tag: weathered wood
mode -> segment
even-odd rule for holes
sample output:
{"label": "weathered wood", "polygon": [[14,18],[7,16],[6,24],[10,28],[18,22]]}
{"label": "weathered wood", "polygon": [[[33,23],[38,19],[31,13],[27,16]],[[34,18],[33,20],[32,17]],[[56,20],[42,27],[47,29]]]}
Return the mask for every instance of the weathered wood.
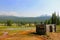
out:
{"label": "weathered wood", "polygon": [[39,25],[36,25],[36,30],[37,34],[44,35],[46,32],[46,26],[43,24]]}
{"label": "weathered wood", "polygon": [[56,32],[56,25],[54,24],[50,24],[46,25],[46,32]]}
{"label": "weathered wood", "polygon": [[56,32],[56,25],[54,24],[45,24],[47,25],[43,24],[39,24],[41,25],[36,25],[36,30],[37,34],[43,35],[48,33],[51,32]]}

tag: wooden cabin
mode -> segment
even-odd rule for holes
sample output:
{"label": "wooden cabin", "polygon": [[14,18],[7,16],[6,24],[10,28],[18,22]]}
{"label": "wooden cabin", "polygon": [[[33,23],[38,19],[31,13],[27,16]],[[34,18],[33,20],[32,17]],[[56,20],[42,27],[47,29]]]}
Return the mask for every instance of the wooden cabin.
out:
{"label": "wooden cabin", "polygon": [[42,35],[46,34],[50,32],[56,32],[56,25],[54,24],[39,24],[41,25],[36,25],[36,33]]}
{"label": "wooden cabin", "polygon": [[47,24],[46,27],[46,32],[56,32],[56,25],[54,24]]}
{"label": "wooden cabin", "polygon": [[46,26],[43,24],[39,25],[36,25],[36,33],[42,35],[46,34]]}

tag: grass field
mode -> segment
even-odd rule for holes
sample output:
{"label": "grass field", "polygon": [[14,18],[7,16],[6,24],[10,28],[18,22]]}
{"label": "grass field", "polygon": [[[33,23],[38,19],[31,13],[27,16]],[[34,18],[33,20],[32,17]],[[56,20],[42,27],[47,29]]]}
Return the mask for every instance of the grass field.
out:
{"label": "grass field", "polygon": [[[42,39],[40,40],[45,40],[45,39],[38,35],[32,34],[30,33],[35,32],[36,28],[37,27],[30,27],[18,26],[0,26],[0,40],[38,40]],[[57,30],[56,28],[58,34],[59,31],[60,33],[60,25],[58,25],[56,26]],[[7,33],[9,34],[4,36],[4,33],[7,32],[9,32]],[[7,38],[7,36],[8,36],[8,37]]]}
{"label": "grass field", "polygon": [[8,32],[8,34],[16,33],[20,31],[31,30],[35,30],[35,27],[27,27],[21,26],[23,27],[19,26],[0,26],[0,35],[4,33],[2,32]]}
{"label": "grass field", "polygon": [[[36,29],[36,27],[30,27],[18,26],[0,26],[0,31],[4,30],[2,31],[9,30],[13,31],[20,30],[18,31],[25,30],[29,30]],[[56,28],[57,32],[60,32],[60,25],[57,25]]]}
{"label": "grass field", "polygon": [[57,25],[56,27],[56,31],[59,32],[60,32],[60,25]]}

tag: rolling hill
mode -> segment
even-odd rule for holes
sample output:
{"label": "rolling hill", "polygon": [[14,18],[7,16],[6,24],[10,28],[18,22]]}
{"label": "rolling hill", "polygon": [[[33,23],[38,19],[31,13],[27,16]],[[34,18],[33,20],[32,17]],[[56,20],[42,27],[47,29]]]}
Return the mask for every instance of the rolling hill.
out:
{"label": "rolling hill", "polygon": [[4,20],[4,22],[8,20],[11,20],[15,22],[19,21],[26,22],[39,22],[44,21],[50,19],[51,16],[45,16],[33,17],[22,17],[10,16],[4,16],[0,15],[0,22],[3,22]]}

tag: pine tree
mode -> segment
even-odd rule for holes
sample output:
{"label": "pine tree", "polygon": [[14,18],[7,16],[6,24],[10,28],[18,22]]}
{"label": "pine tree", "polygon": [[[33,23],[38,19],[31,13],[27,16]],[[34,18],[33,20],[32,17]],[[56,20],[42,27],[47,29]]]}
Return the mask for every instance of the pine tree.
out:
{"label": "pine tree", "polygon": [[58,26],[59,24],[59,12],[57,16],[57,22],[56,20]]}
{"label": "pine tree", "polygon": [[52,15],[52,24],[56,24],[57,18],[56,13],[55,11]]}

